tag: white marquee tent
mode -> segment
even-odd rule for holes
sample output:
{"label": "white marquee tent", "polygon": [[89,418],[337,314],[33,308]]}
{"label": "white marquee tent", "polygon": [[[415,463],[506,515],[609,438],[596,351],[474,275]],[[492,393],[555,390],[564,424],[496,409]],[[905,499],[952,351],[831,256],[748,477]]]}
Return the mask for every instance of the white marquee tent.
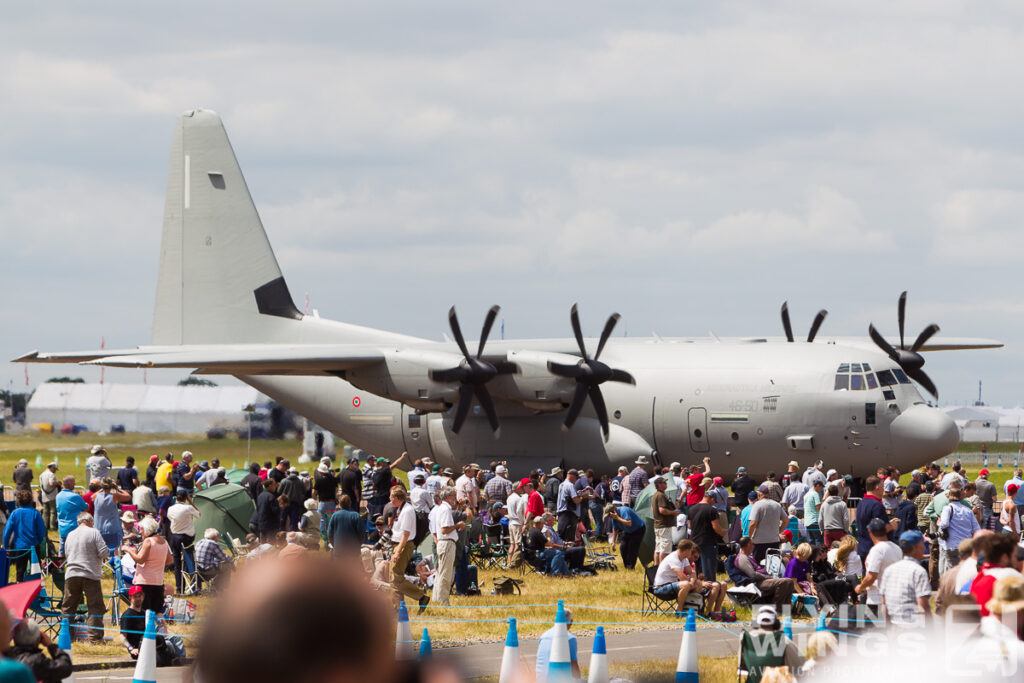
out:
{"label": "white marquee tent", "polygon": [[962,406],[943,408],[946,412],[957,424],[963,441],[976,442],[1019,442],[1024,440],[1024,408],[1019,407],[1009,408],[990,406]]}
{"label": "white marquee tent", "polygon": [[246,386],[229,386],[217,387],[123,384],[43,383],[37,388],[26,408],[26,424],[51,423],[57,431],[64,424],[84,425],[91,431],[107,431],[114,425],[122,425],[129,432],[203,433],[211,428],[240,429],[246,426],[246,416],[241,410],[248,405],[267,401],[257,390]]}

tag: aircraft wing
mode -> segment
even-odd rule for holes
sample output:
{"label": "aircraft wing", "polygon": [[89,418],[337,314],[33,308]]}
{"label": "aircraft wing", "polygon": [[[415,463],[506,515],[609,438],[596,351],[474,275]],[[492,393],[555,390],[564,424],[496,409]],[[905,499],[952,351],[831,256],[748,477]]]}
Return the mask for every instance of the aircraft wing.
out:
{"label": "aircraft wing", "polygon": [[32,352],[12,362],[57,363],[76,363],[127,368],[195,368],[197,374],[252,375],[331,375],[340,371],[368,365],[384,360],[385,356],[380,347],[369,345],[343,344],[256,344],[252,345],[192,345],[161,347],[141,347],[129,350],[99,350],[62,353],[48,353]]}
{"label": "aircraft wing", "polygon": [[[996,348],[1000,348],[1005,345],[998,340],[982,338],[954,337],[945,337],[937,335],[920,348],[920,352],[962,350],[972,350]],[[830,338],[819,336],[819,341],[830,341],[839,345],[860,346],[874,349],[878,348],[869,337],[838,337]],[[899,338],[886,337],[887,341],[895,348],[899,347]],[[908,347],[914,339],[910,338],[906,340]]]}

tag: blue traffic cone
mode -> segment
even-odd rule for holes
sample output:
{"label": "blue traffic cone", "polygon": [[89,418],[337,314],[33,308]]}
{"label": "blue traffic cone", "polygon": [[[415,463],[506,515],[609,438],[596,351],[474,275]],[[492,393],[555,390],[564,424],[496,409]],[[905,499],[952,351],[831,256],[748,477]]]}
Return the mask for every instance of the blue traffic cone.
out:
{"label": "blue traffic cone", "polygon": [[696,634],[696,614],[694,609],[688,611],[680,648],[675,679],[675,683],[698,683],[699,679]]}
{"label": "blue traffic cone", "polygon": [[69,619],[66,618],[62,619],[57,644],[58,648],[70,653],[72,645],[71,631],[70,626]]}
{"label": "blue traffic cone", "polygon": [[411,628],[407,609],[404,600],[399,602],[398,613],[398,617],[396,635],[396,647],[395,654],[397,660],[409,660],[414,659],[414,655],[412,645]]}
{"label": "blue traffic cone", "polygon": [[509,625],[499,675],[498,683],[513,683],[519,679],[520,665],[518,635],[517,633],[516,618],[512,617],[508,619]]}
{"label": "blue traffic cone", "polygon": [[427,628],[424,628],[422,634],[419,647],[419,659],[431,658],[432,654],[431,640]]}
{"label": "blue traffic cone", "polygon": [[133,678],[133,683],[156,683],[156,614],[151,610],[147,610],[146,626],[142,642],[139,649],[139,654]]}
{"label": "blue traffic cone", "polygon": [[568,635],[567,619],[563,600],[558,601],[549,659],[546,683],[567,683],[572,680],[570,653]]}
{"label": "blue traffic cone", "polygon": [[588,683],[609,683],[610,678],[609,673],[604,628],[598,625],[593,643],[593,647],[589,665]]}
{"label": "blue traffic cone", "polygon": [[788,639],[793,640],[792,621],[790,617],[785,617],[783,624],[783,630],[784,634]]}

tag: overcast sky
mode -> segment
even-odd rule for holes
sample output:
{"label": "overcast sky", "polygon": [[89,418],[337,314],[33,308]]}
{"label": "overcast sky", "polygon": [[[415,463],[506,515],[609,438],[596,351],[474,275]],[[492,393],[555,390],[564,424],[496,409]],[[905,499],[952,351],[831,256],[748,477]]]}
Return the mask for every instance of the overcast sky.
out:
{"label": "overcast sky", "polygon": [[[307,2],[249,2],[13,3],[0,27],[0,171],[1,359],[30,351],[134,346],[149,341],[169,147],[176,116],[195,105],[220,112],[298,308],[307,294],[322,316],[438,339],[447,329],[446,309],[456,304],[468,336],[475,336],[487,306],[501,304],[507,337],[569,337],[568,307],[579,301],[586,333],[596,335],[609,312],[620,311],[628,335],[778,335],[780,303],[788,299],[798,335],[820,307],[830,309],[825,334],[865,334],[869,322],[894,335],[898,292],[909,289],[908,337],[935,321],[946,335],[990,337],[1006,342],[1002,350],[930,354],[927,367],[945,403],[973,402],[982,379],[987,403],[1024,404],[1024,300],[1017,269],[1024,253],[1024,7],[1014,2],[859,2],[655,3]],[[28,366],[31,384],[64,374],[98,380],[98,368]],[[25,388],[24,365],[3,364],[0,381]],[[140,371],[107,371],[107,380],[142,382]],[[149,382],[174,382],[181,374],[150,371]]]}

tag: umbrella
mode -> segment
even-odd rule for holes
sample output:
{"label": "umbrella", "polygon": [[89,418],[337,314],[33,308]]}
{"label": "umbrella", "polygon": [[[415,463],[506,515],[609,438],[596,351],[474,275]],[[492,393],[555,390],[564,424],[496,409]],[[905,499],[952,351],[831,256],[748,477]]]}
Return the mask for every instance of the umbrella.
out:
{"label": "umbrella", "polygon": [[15,619],[23,619],[27,608],[31,605],[42,588],[43,582],[41,578],[8,585],[0,590],[0,600],[7,608]]}

